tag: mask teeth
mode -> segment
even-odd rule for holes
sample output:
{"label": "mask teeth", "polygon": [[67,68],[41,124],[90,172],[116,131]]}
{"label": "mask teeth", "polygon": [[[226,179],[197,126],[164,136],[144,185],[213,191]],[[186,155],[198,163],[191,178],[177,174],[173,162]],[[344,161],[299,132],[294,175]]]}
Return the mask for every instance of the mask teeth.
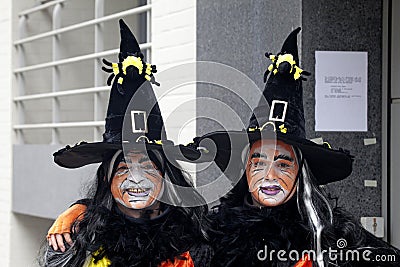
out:
{"label": "mask teeth", "polygon": [[128,192],[135,193],[143,193],[147,191],[146,189],[138,188],[131,188],[127,190]]}

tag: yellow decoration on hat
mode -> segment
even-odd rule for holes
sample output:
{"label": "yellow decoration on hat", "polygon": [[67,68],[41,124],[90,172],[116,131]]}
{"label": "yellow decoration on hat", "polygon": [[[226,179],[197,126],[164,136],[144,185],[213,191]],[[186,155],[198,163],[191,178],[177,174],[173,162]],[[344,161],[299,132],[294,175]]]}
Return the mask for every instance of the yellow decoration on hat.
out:
{"label": "yellow decoration on hat", "polygon": [[300,78],[303,71],[302,69],[296,66],[293,67],[295,68],[294,79],[296,80]]}
{"label": "yellow decoration on hat", "polygon": [[322,143],[327,145],[329,149],[332,149],[331,145],[327,142],[324,142]]}
{"label": "yellow decoration on hat", "polygon": [[285,124],[281,124],[279,127],[280,131],[283,133],[287,133],[287,128],[283,125]]}
{"label": "yellow decoration on hat", "polygon": [[291,74],[293,70],[293,66],[297,64],[296,63],[291,54],[285,54],[283,55],[279,55],[277,60],[276,62],[276,66],[278,66],[282,63],[284,62],[288,62],[291,66],[292,67],[290,71]]}
{"label": "yellow decoration on hat", "polygon": [[124,83],[123,82],[123,78],[121,77],[119,77],[117,82],[120,84]]}
{"label": "yellow decoration on hat", "polygon": [[269,53],[268,57],[273,63],[268,66],[267,71],[264,78],[266,79],[266,75],[270,72],[272,72],[275,76],[278,72],[278,68],[280,64],[284,62],[288,62],[290,64],[291,68],[289,72],[293,74],[293,79],[297,80],[301,78],[301,74],[308,75],[309,75],[309,73],[304,71],[296,65],[296,62],[291,54],[281,54],[277,56],[270,54]]}
{"label": "yellow decoration on hat", "polygon": [[138,73],[141,75],[144,70],[145,76],[144,74],[145,79],[149,81],[158,85],[160,85],[154,81],[153,72],[156,72],[155,66],[147,63],[143,61],[141,57],[132,56],[128,56],[122,61],[124,62],[115,63],[111,63],[104,59],[103,58],[103,62],[107,65],[111,67],[111,69],[102,68],[107,72],[112,72],[115,76],[119,75],[118,81],[119,85],[123,83],[123,78],[126,74],[126,71],[128,67],[133,66],[138,69]]}
{"label": "yellow decoration on hat", "polygon": [[269,58],[272,62],[275,62],[276,58],[276,56],[272,54],[271,55],[270,53]]}
{"label": "yellow decoration on hat", "polygon": [[141,58],[139,57],[132,56],[128,56],[123,60],[122,65],[123,72],[126,76],[126,68],[130,66],[133,66],[137,68],[140,75],[141,74],[142,74],[143,69],[143,65],[144,65]]}

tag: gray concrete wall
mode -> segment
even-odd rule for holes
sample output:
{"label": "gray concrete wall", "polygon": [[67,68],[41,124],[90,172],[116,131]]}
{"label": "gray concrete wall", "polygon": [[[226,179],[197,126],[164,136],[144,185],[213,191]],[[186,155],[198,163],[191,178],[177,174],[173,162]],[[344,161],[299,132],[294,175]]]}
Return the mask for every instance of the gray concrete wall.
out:
{"label": "gray concrete wall", "polygon": [[[197,60],[210,60],[230,65],[243,72],[256,82],[256,84],[263,88],[262,76],[267,66],[270,62],[265,58],[264,53],[268,51],[273,48],[280,48],[284,39],[291,30],[301,25],[301,1],[297,0],[274,0],[270,1],[256,0],[249,1],[227,0],[214,1],[210,0],[197,0]],[[199,91],[199,95],[206,94]]]}
{"label": "gray concrete wall", "polygon": [[[315,79],[312,75],[308,82],[304,83],[304,93],[305,115],[307,119],[306,127],[309,138],[321,137],[335,147],[348,148],[355,157],[352,175],[345,180],[329,185],[328,190],[335,196],[339,198],[338,205],[344,207],[356,217],[381,216],[381,183],[382,163],[381,159],[382,147],[382,129],[381,125],[382,109],[382,2],[374,0],[362,0],[346,1],[324,0],[320,1],[302,0],[302,43],[303,67],[315,74],[315,51],[368,51],[368,132],[314,132]],[[377,145],[364,146],[363,139],[375,136],[377,140]],[[364,187],[365,179],[378,181],[378,187]]]}

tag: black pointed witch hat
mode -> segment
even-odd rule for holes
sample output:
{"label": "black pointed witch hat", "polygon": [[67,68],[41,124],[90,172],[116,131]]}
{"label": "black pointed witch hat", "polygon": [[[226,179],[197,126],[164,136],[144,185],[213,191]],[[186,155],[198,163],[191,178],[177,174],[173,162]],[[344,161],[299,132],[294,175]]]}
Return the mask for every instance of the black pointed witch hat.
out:
{"label": "black pointed witch hat", "polygon": [[[344,149],[334,150],[328,144],[320,145],[306,139],[305,124],[303,105],[303,94],[302,81],[306,79],[301,75],[310,75],[299,67],[299,61],[297,43],[297,35],[300,31],[300,27],[289,34],[282,47],[281,51],[276,55],[265,53],[271,59],[272,63],[264,74],[264,82],[267,82],[261,99],[258,105],[253,111],[248,128],[242,131],[219,131],[207,134],[194,140],[198,144],[205,145],[210,138],[216,147],[216,156],[214,160],[221,169],[226,172],[231,158],[235,160],[233,153],[240,153],[249,144],[261,139],[276,139],[281,140],[300,149],[319,185],[345,179],[352,171],[352,157]],[[238,171],[237,164],[231,164],[234,171],[228,169],[229,176]]]}
{"label": "black pointed witch hat", "polygon": [[169,150],[169,155],[176,152],[178,160],[178,155],[184,155],[183,159],[197,159],[200,153],[191,146],[175,146],[173,142],[167,139],[163,120],[157,100],[150,82],[156,84],[153,74],[156,70],[155,66],[145,63],[143,55],[136,39],[124,21],[119,20],[121,40],[120,44],[119,63],[112,63],[102,60],[108,67],[103,67],[104,71],[111,73],[107,83],[112,85],[107,112],[104,135],[102,142],[81,142],[72,147],[68,146],[54,153],[54,160],[58,165],[68,168],[78,168],[89,164],[102,162],[108,156],[125,147],[141,150]]}

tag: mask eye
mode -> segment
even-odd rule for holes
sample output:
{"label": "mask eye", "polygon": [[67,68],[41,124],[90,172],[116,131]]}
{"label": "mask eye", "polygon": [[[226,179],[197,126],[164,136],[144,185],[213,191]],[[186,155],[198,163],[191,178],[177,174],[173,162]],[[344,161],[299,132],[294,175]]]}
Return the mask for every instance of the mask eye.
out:
{"label": "mask eye", "polygon": [[129,170],[126,166],[125,167],[121,167],[117,169],[116,174],[118,176],[122,176],[128,174]]}
{"label": "mask eye", "polygon": [[284,171],[291,169],[294,166],[293,163],[285,160],[282,160],[278,161],[276,166],[281,170]]}
{"label": "mask eye", "polygon": [[145,164],[147,165],[143,165],[142,168],[146,170],[150,170],[155,169],[153,165],[151,164]]}
{"label": "mask eye", "polygon": [[267,167],[268,163],[265,160],[255,159],[251,161],[251,166],[253,169],[253,171],[259,171],[263,170]]}
{"label": "mask eye", "polygon": [[279,167],[282,168],[287,168],[291,166],[286,163],[282,162],[280,164],[279,162]]}
{"label": "mask eye", "polygon": [[141,165],[141,167],[144,171],[148,173],[152,173],[159,174],[160,172],[158,168],[154,165],[151,163],[147,163],[149,164],[145,164]]}
{"label": "mask eye", "polygon": [[258,168],[256,167],[262,167],[266,166],[265,162],[259,161],[254,163],[254,167]]}

